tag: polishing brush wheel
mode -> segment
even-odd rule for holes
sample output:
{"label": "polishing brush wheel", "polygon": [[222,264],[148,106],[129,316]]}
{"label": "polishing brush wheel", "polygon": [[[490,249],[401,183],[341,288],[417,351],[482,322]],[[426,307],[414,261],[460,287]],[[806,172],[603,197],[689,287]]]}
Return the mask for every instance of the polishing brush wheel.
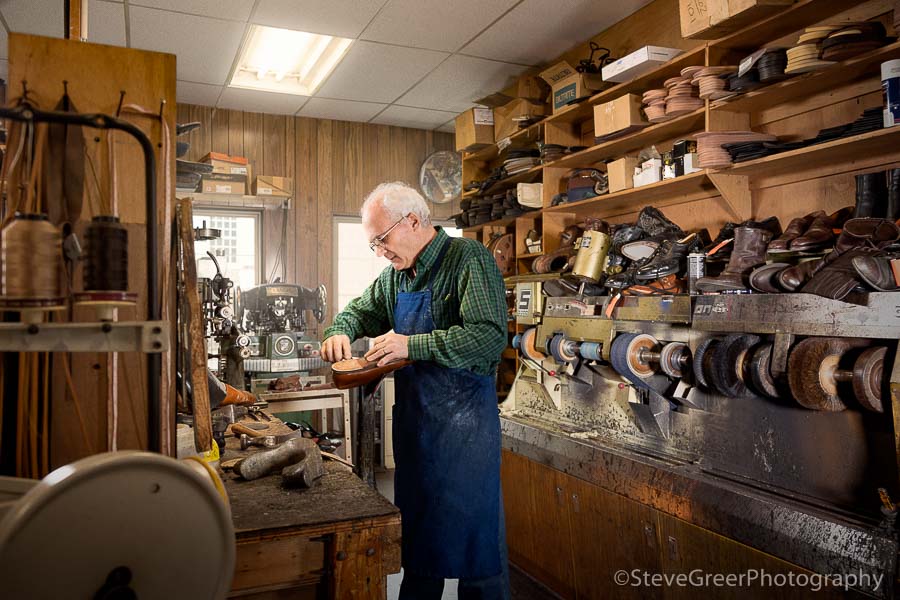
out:
{"label": "polishing brush wheel", "polygon": [[769,343],[764,343],[755,348],[752,352],[747,365],[747,372],[749,376],[749,384],[752,390],[759,395],[771,398],[781,398],[781,393],[777,383],[771,373],[771,357],[773,349],[773,344]]}
{"label": "polishing brush wheel", "polygon": [[875,347],[864,350],[854,363],[852,384],[855,396],[863,407],[872,411],[882,413],[884,409],[882,401],[882,384],[886,347]]}
{"label": "polishing brush wheel", "polygon": [[563,334],[555,334],[551,340],[549,345],[551,354],[556,361],[560,363],[570,363],[575,361],[578,357],[578,343],[567,340]]}
{"label": "polishing brush wheel", "polygon": [[536,337],[537,335],[536,328],[530,328],[523,332],[520,342],[521,351],[524,356],[532,361],[539,362],[546,358],[545,354],[537,349],[536,344]]}
{"label": "polishing brush wheel", "polygon": [[848,350],[865,344],[865,341],[839,338],[808,338],[795,345],[788,359],[788,380],[791,391],[798,403],[809,409],[835,412],[845,410],[846,406],[838,394],[838,382],[834,374],[841,369],[841,359]]}
{"label": "polishing brush wheel", "polygon": [[743,380],[743,365],[749,349],[760,341],[759,337],[751,334],[738,333],[726,336],[715,350],[712,357],[712,369],[710,373],[713,386],[724,396],[734,398],[743,394],[746,390]]}
{"label": "polishing brush wheel", "polygon": [[684,376],[684,367],[691,362],[690,351],[686,343],[679,342],[672,342],[664,345],[660,351],[660,368],[667,376],[675,378],[680,378]]}
{"label": "polishing brush wheel", "polygon": [[712,389],[711,385],[707,377],[710,367],[710,360],[712,353],[720,341],[713,338],[709,338],[700,343],[693,355],[692,368],[695,381],[702,387],[708,389]]}

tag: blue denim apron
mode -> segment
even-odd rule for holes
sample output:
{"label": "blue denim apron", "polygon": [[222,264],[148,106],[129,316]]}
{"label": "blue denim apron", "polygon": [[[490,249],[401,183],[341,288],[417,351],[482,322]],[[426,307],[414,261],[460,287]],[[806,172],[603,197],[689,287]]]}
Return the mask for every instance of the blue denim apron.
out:
{"label": "blue denim apron", "polygon": [[[395,404],[393,412],[393,439],[395,458],[395,501],[402,515],[402,566],[409,572],[420,576],[448,578],[475,578],[495,576],[501,573],[500,433],[494,377],[480,375],[466,369],[447,368],[430,361],[417,361],[395,373]],[[435,329],[432,313],[432,274],[439,270],[450,243],[448,239],[429,272],[427,288],[419,292],[406,292],[405,280],[401,285],[394,310],[395,332],[405,335],[429,333]]]}

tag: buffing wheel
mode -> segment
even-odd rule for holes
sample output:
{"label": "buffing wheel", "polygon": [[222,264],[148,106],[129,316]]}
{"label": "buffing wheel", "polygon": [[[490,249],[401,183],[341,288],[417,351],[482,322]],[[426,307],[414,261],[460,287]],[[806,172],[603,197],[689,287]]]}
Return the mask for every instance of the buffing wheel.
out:
{"label": "buffing wheel", "polygon": [[707,376],[711,366],[710,361],[713,352],[719,343],[719,339],[709,338],[700,343],[693,355],[692,371],[696,382],[700,386],[709,390],[713,389]]}
{"label": "buffing wheel", "polygon": [[560,363],[571,363],[578,359],[578,343],[567,340],[563,334],[555,334],[551,340],[549,346],[550,352],[554,359]]}
{"label": "buffing wheel", "polygon": [[667,375],[674,378],[680,378],[684,376],[684,366],[689,365],[691,361],[690,351],[686,343],[678,342],[671,342],[663,346],[660,352],[660,369]]}
{"label": "buffing wheel", "polygon": [[735,398],[745,393],[746,389],[743,379],[743,371],[744,363],[750,349],[761,341],[757,335],[739,333],[726,336],[713,353],[711,364],[712,368],[709,375],[713,385],[725,397]]}
{"label": "buffing wheel", "polygon": [[884,362],[886,351],[886,347],[873,347],[862,352],[855,362],[853,369],[853,388],[855,396],[862,406],[871,411],[882,413],[884,409],[882,401],[882,381],[884,369]]}
{"label": "buffing wheel", "polygon": [[546,354],[537,349],[536,344],[536,337],[537,333],[536,328],[528,328],[522,335],[520,342],[522,354],[527,358],[535,362],[539,362],[547,358]]}
{"label": "buffing wheel", "polygon": [[841,399],[838,392],[838,383],[834,376],[835,371],[841,370],[841,360],[848,350],[865,345],[866,341],[840,338],[808,338],[795,345],[788,359],[788,380],[791,391],[798,403],[811,410],[841,411],[846,409],[846,405]]}
{"label": "buffing wheel", "polygon": [[641,355],[642,351],[653,351],[658,345],[658,341],[652,336],[648,334],[639,334],[630,340],[626,348],[626,352],[627,366],[631,373],[640,378],[645,379],[654,375],[655,371],[649,363],[641,360]]}
{"label": "buffing wheel", "polygon": [[638,334],[628,333],[624,333],[619,335],[614,339],[610,348],[610,361],[614,370],[637,387],[645,389],[648,387],[636,373],[632,372],[630,367],[628,358],[630,345],[638,336]]}
{"label": "buffing wheel", "polygon": [[747,364],[747,373],[749,376],[749,386],[753,392],[761,396],[778,399],[782,396],[779,384],[771,374],[771,357],[773,349],[773,343],[763,343],[753,350],[751,355]]}

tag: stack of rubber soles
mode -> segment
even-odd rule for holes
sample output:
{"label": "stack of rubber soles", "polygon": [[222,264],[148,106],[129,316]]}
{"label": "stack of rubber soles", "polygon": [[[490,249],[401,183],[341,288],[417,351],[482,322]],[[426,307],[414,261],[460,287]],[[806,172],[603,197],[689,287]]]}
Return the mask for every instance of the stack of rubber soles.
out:
{"label": "stack of rubber soles", "polygon": [[772,49],[767,49],[763,55],[756,62],[755,67],[758,72],[758,79],[760,83],[768,84],[783,80],[789,76],[785,72],[787,65],[787,57],[786,50],[782,48],[776,48]]}
{"label": "stack of rubber soles", "polygon": [[748,142],[773,142],[777,140],[775,136],[748,131],[724,131],[722,132],[704,132],[697,134],[699,163],[701,168],[727,168],[733,164],[732,155],[722,146]]}
{"label": "stack of rubber soles", "polygon": [[841,61],[866,52],[882,47],[889,42],[884,26],[879,21],[872,21],[845,25],[844,27],[832,32],[822,42],[822,59],[829,61]]}
{"label": "stack of rubber soles", "polygon": [[704,67],[694,73],[692,83],[698,87],[699,91],[699,97],[703,99],[716,100],[730,96],[732,93],[727,88],[727,78],[738,70],[736,66],[711,66],[709,67]]}
{"label": "stack of rubber soles", "polygon": [[830,66],[832,62],[827,60],[823,60],[821,56],[822,50],[822,42],[833,32],[841,29],[841,25],[824,25],[807,28],[799,37],[797,44],[786,51],[788,61],[785,70],[786,75],[795,75],[817,70]]}

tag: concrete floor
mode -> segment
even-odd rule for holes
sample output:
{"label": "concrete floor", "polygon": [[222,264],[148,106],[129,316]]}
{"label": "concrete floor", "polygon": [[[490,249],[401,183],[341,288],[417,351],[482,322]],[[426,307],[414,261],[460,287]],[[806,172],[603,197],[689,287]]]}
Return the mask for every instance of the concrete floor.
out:
{"label": "concrete floor", "polygon": [[[510,563],[510,583],[512,600],[551,600],[559,597],[554,594],[530,578]],[[379,492],[392,502],[394,497],[393,482],[393,470],[376,473],[376,485]],[[402,569],[400,573],[388,575],[387,588],[387,594],[388,600],[397,600],[399,596],[399,590],[402,577]],[[442,600],[458,600],[457,588],[459,580],[447,579],[445,585]]]}

